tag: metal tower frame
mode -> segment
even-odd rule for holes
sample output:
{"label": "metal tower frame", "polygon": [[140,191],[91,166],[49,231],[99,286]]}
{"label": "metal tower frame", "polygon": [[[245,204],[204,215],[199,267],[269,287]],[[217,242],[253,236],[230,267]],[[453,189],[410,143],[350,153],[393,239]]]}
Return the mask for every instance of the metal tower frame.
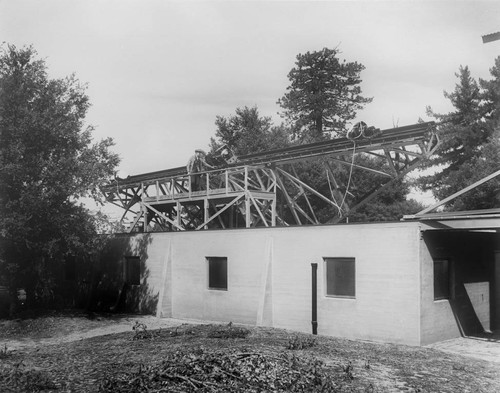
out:
{"label": "metal tower frame", "polygon": [[[193,190],[191,177],[183,167],[131,176],[124,179],[118,179],[102,188],[107,201],[124,209],[122,222],[129,221],[129,231],[175,231],[243,227],[319,224],[314,201],[319,199],[334,209],[330,223],[337,223],[418,166],[438,148],[440,141],[435,131],[435,122],[429,122],[384,130],[372,137],[355,139],[341,138],[238,157],[235,163],[213,170],[197,173],[202,179],[202,190]],[[356,198],[350,187],[351,177],[342,180],[337,168],[344,166],[351,175],[353,170],[362,170],[381,178],[380,187]],[[320,192],[300,178],[295,164],[320,157],[324,171],[324,182],[329,184],[328,193]],[[378,167],[371,167],[355,159],[361,155],[377,158]]]}

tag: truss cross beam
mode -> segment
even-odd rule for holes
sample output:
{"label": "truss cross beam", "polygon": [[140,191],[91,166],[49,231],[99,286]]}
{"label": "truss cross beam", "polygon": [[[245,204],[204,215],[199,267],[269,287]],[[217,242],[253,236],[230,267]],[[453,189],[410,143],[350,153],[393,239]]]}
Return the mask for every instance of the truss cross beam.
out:
{"label": "truss cross beam", "polygon": [[[130,231],[181,230],[286,225],[292,223],[299,225],[321,223],[316,209],[318,205],[329,206],[334,213],[329,222],[339,222],[356,209],[373,199],[376,195],[415,168],[434,153],[441,142],[434,131],[435,123],[429,122],[386,130],[371,139],[352,139],[341,138],[239,157],[237,162],[214,170],[193,174],[201,178],[195,184],[203,184],[203,189],[194,189],[185,167],[175,168],[118,179],[102,188],[108,202],[121,207],[125,210],[122,220],[131,223]],[[324,184],[324,189],[313,186],[302,179],[293,164],[313,160],[323,166],[322,172],[325,179],[315,184]],[[351,178],[353,171],[364,172],[371,176],[378,176],[381,180],[379,188],[360,198]],[[374,168],[372,162],[379,162]],[[362,157],[372,157],[371,161]]]}

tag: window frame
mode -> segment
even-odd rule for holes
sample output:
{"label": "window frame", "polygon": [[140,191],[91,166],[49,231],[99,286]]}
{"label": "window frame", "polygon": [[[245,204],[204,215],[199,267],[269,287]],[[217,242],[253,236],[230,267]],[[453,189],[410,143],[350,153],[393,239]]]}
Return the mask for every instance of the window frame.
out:
{"label": "window frame", "polygon": [[[217,291],[228,291],[228,258],[223,256],[206,256],[205,259],[207,263],[206,271],[207,273],[206,278],[207,276],[207,289]],[[216,267],[211,263],[215,262],[223,262],[222,271],[221,271],[225,276],[216,280],[211,280],[212,276],[211,273],[217,274],[217,271],[214,272],[210,270]],[[217,286],[213,284],[219,284],[220,281],[223,284]],[[215,283],[212,281],[216,281]]]}
{"label": "window frame", "polygon": [[[135,286],[141,285],[141,260],[139,256],[124,256],[124,280],[125,284],[130,285],[137,285]],[[137,261],[137,266],[130,267],[131,261]]]}
{"label": "window frame", "polygon": [[[329,298],[355,299],[356,299],[356,279],[357,275],[356,272],[356,257],[323,257],[324,263],[324,288],[325,296]],[[329,284],[329,262],[347,262],[352,265],[352,273],[349,271],[344,274],[352,274],[352,283],[347,285],[350,287],[352,286],[352,293],[347,294],[331,293],[330,294],[329,289],[336,283]],[[351,289],[348,288],[349,292]]]}
{"label": "window frame", "polygon": [[[433,258],[433,300],[436,301],[448,300],[453,299],[452,276],[453,278],[453,266],[452,259],[448,257],[440,257],[438,258]],[[436,281],[436,265],[441,262],[446,262],[447,266],[446,268],[447,288],[446,294],[440,296],[436,296],[436,288],[437,290]]]}

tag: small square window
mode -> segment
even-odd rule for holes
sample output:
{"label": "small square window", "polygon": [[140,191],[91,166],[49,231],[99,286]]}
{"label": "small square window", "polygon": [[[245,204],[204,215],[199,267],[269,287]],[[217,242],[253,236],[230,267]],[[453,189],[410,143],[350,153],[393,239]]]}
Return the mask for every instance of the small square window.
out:
{"label": "small square window", "polygon": [[449,299],[450,297],[450,261],[447,259],[435,259],[434,262],[434,300]]}
{"label": "small square window", "polygon": [[140,257],[125,257],[125,283],[131,285],[140,285]]}
{"label": "small square window", "polygon": [[228,285],[227,274],[227,257],[207,257],[208,267],[208,285],[209,289],[223,290],[227,290]]}
{"label": "small square window", "polygon": [[324,258],[326,266],[326,292],[327,296],[345,297],[354,298],[355,296],[355,258]]}

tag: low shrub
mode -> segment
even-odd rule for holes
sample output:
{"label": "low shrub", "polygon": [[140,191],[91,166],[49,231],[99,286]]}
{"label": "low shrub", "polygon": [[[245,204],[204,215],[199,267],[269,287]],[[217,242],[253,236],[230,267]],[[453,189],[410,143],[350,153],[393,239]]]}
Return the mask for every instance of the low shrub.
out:
{"label": "low shrub", "polygon": [[239,338],[246,338],[250,334],[250,330],[246,328],[242,327],[235,327],[231,322],[227,325],[222,326],[216,325],[208,331],[207,337],[212,338],[232,339]]}
{"label": "low shrub", "polygon": [[315,338],[296,335],[291,337],[290,337],[287,342],[286,348],[290,350],[298,350],[310,348],[316,345],[316,340],[314,339]]}

